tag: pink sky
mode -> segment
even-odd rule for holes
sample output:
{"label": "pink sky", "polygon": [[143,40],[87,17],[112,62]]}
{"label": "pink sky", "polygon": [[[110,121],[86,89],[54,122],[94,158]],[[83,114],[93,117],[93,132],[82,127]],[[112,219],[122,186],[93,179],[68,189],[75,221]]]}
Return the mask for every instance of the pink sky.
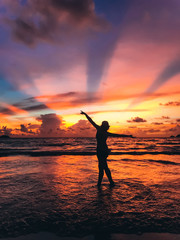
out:
{"label": "pink sky", "polygon": [[46,4],[42,1],[23,1],[16,0],[12,2],[7,0],[0,3],[0,36],[0,63],[1,98],[0,113],[1,117],[0,128],[0,134],[9,134],[13,136],[76,136],[93,136],[94,132],[83,116],[79,114],[80,110],[87,111],[99,125],[104,120],[108,120],[111,126],[110,131],[120,133],[130,133],[136,136],[168,136],[180,134],[180,73],[180,47],[179,43],[180,35],[180,21],[179,14],[180,4],[178,0],[147,1],[143,0],[131,1],[115,1],[114,5],[104,1],[80,1],[73,6],[73,2],[45,0]]}

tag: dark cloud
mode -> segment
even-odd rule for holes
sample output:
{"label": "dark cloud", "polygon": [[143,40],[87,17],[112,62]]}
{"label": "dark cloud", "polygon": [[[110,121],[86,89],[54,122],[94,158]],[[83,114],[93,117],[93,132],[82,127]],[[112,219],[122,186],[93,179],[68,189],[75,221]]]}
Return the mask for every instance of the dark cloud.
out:
{"label": "dark cloud", "polygon": [[69,16],[78,21],[80,21],[78,20],[89,18],[89,17],[93,19],[95,17],[94,12],[94,6],[93,1],[89,0],[70,0],[72,1],[64,0],[60,0],[62,1],[56,0],[50,0],[50,2],[54,8],[59,9],[65,11],[71,15]]}
{"label": "dark cloud", "polygon": [[[49,109],[46,105],[42,103],[37,103],[39,102],[34,99],[34,102],[31,98],[30,101],[26,100],[23,100],[23,101],[12,105],[12,107],[15,107],[20,109],[23,110],[30,112],[33,111],[38,111],[42,110]],[[0,107],[0,114],[10,115],[14,115],[17,113],[11,109],[7,107]]]}
{"label": "dark cloud", "polygon": [[180,106],[180,101],[171,101],[169,102],[168,102],[164,104],[160,103],[161,106],[171,106],[175,107]]}
{"label": "dark cloud", "polygon": [[10,135],[12,131],[12,129],[7,127],[8,126],[3,126],[0,130],[0,134],[6,135]]}
{"label": "dark cloud", "polygon": [[180,118],[175,120],[178,122],[180,122]]}
{"label": "dark cloud", "polygon": [[145,119],[138,117],[134,117],[136,118],[131,118],[131,120],[127,120],[127,122],[131,123],[136,122],[134,123],[147,122]]}
{"label": "dark cloud", "polygon": [[152,122],[152,124],[157,125],[163,125],[163,123],[161,122]]}
{"label": "dark cloud", "polygon": [[63,124],[63,120],[55,114],[54,113],[50,113],[50,114],[39,115],[41,116],[35,119],[41,122],[42,122],[39,131],[40,129],[40,135],[49,137],[51,136],[55,136],[62,133],[63,131],[64,130],[60,131],[61,130],[60,128]]}
{"label": "dark cloud", "polygon": [[14,34],[15,38],[28,45],[30,45],[34,44],[34,39],[38,37],[38,35],[40,36],[35,28],[32,23],[26,21],[19,18],[18,18],[14,21],[13,26],[14,24]]}
{"label": "dark cloud", "polygon": [[30,111],[37,111],[46,109],[50,109],[44,104],[40,104],[36,105],[28,107],[22,108],[23,110]]}
{"label": "dark cloud", "polygon": [[155,118],[156,119],[162,120],[163,118],[163,120],[166,119],[167,120],[171,118],[168,116],[163,116]]}
{"label": "dark cloud", "polygon": [[34,134],[36,133],[32,131],[32,129],[37,129],[35,130],[39,129],[39,125],[36,124],[36,128],[35,127],[31,127],[31,124],[28,124],[27,126],[23,124],[21,124],[20,127],[20,131],[24,133],[30,134]]}
{"label": "dark cloud", "polygon": [[25,109],[32,106],[36,106],[36,105],[40,104],[38,100],[37,100],[33,97],[27,97],[29,98],[25,98],[21,101],[14,104],[12,105],[14,106],[21,109]]}
{"label": "dark cloud", "polygon": [[16,113],[12,110],[10,109],[5,107],[4,109],[4,107],[0,107],[0,114],[11,115],[15,115]]}
{"label": "dark cloud", "polygon": [[20,131],[23,132],[28,133],[28,128],[23,124],[21,124],[20,127]]}
{"label": "dark cloud", "polygon": [[163,116],[160,118],[165,119],[169,119],[171,118],[167,116]]}
{"label": "dark cloud", "polygon": [[20,102],[14,104],[12,105],[18,108],[29,112],[34,111],[38,111],[48,109],[50,108],[48,107],[44,104],[39,101],[33,97],[29,97],[31,98],[27,98],[23,100]]}
{"label": "dark cloud", "polygon": [[18,13],[16,12],[17,17],[14,21],[10,21],[11,26],[13,30],[14,37],[25,44],[31,46],[36,44],[40,41],[52,41],[63,40],[63,37],[70,34],[74,31],[74,27],[79,28],[80,31],[85,30],[89,27],[94,29],[98,29],[106,25],[105,21],[101,18],[96,15],[94,9],[94,5],[93,0],[37,0],[32,0],[27,2],[24,6],[20,5]]}

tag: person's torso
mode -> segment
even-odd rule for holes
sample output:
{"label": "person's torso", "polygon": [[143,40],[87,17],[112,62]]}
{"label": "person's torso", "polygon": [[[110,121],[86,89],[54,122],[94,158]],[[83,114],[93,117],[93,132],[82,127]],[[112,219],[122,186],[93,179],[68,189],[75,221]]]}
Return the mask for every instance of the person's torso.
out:
{"label": "person's torso", "polygon": [[108,149],[107,143],[106,142],[108,135],[107,131],[105,131],[100,128],[97,130],[96,136],[97,142],[97,150],[103,151],[107,151]]}

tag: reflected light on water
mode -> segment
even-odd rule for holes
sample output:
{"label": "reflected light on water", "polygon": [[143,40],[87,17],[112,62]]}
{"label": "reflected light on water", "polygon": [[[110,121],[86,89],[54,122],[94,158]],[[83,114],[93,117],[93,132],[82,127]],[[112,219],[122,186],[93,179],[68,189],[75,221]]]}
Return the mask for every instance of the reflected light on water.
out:
{"label": "reflected light on water", "polygon": [[179,196],[180,198],[179,171],[178,156],[166,156],[160,155],[156,158],[149,155],[135,156],[124,155],[122,156],[109,156],[108,164],[116,184],[114,188],[111,188],[105,175],[101,187],[97,189],[98,167],[96,156],[53,156],[33,157],[23,156],[5,157],[1,158],[0,164],[1,174],[1,194],[0,205],[1,209],[0,218],[3,227],[8,225],[7,232],[11,232],[17,225],[13,225],[18,219],[19,223],[19,232],[23,229],[33,228],[44,229],[47,225],[57,231],[69,233],[78,232],[86,232],[96,231],[96,229],[114,229],[116,232],[119,228],[123,231],[135,231],[143,226],[149,231],[155,229],[158,231],[169,228],[169,231],[175,231],[176,219],[180,211]]}

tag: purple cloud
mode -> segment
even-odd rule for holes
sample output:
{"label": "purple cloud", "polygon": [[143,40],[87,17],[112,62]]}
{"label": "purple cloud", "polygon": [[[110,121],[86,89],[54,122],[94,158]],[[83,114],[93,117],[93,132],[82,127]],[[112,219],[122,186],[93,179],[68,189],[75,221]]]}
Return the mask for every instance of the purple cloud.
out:
{"label": "purple cloud", "polygon": [[95,14],[93,0],[60,0],[32,0],[23,5],[19,4],[19,6],[14,9],[15,18],[12,22],[10,19],[8,21],[11,27],[14,38],[19,41],[29,46],[33,46],[37,44],[42,41],[47,42],[61,42],[73,32],[74,34],[74,26],[76,29],[77,33],[81,34],[82,30],[85,31],[89,28],[91,28],[95,30],[104,27],[106,24],[104,20]]}
{"label": "purple cloud", "polygon": [[39,115],[41,116],[35,119],[41,122],[41,125],[39,129],[40,131],[40,135],[49,137],[51,136],[60,135],[61,131],[61,127],[63,124],[63,120],[55,114],[53,113],[49,113],[51,114],[47,114]]}

